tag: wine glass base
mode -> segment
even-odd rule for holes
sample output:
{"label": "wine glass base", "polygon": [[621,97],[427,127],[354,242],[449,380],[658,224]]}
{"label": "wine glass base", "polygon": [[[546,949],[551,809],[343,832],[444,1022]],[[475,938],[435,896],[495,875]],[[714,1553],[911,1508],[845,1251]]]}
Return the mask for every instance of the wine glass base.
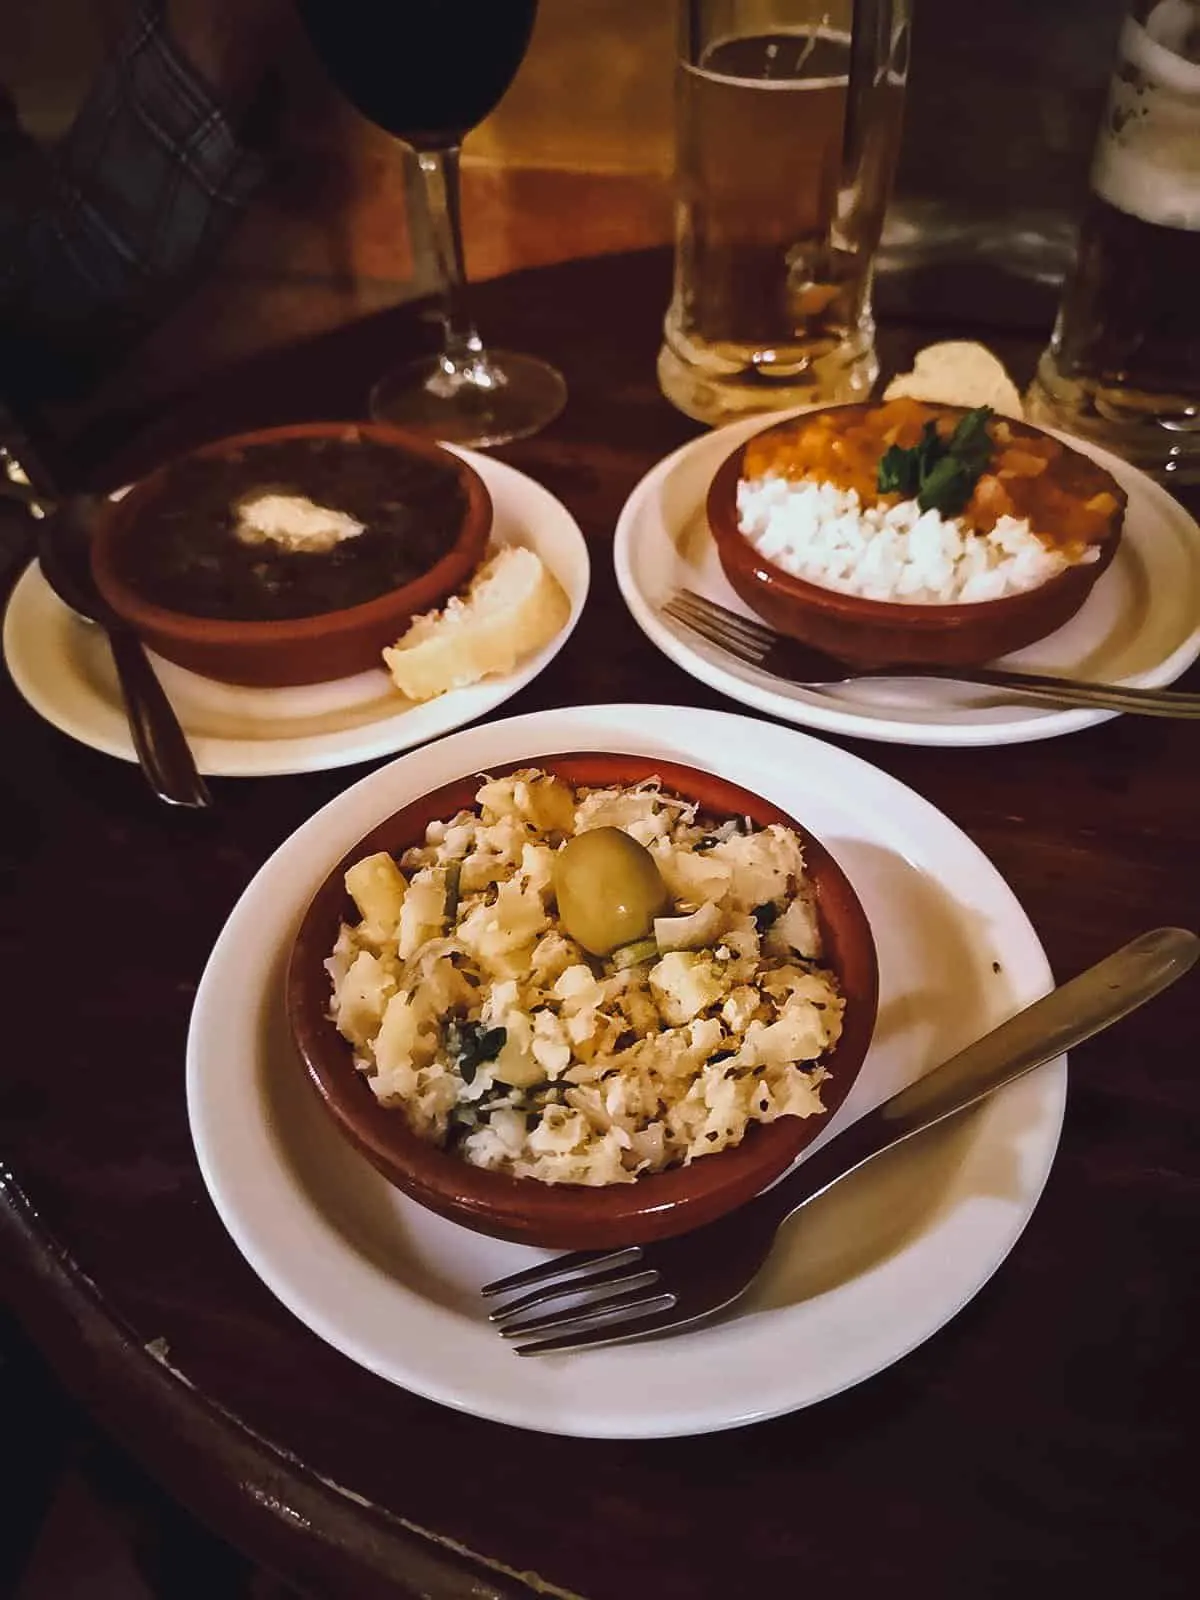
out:
{"label": "wine glass base", "polygon": [[449,380],[437,356],[407,364],[388,372],[372,389],[369,404],[371,417],[446,442],[478,447],[496,445],[535,434],[557,416],[565,404],[567,393],[565,381],[555,368],[537,358],[513,352],[488,350],[486,358],[487,370],[495,381],[487,386],[472,382]]}

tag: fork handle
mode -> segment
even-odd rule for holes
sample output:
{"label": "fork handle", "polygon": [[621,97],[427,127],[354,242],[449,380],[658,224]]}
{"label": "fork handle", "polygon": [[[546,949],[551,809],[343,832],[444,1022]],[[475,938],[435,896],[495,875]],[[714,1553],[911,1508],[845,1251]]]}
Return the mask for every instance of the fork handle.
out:
{"label": "fork handle", "polygon": [[1187,720],[1200,719],[1200,694],[1120,685],[1097,684],[1039,673],[1035,675],[982,666],[960,667],[894,667],[860,671],[859,677],[894,677],[903,676],[931,678],[1002,688],[1020,694],[1022,698],[1048,703],[1063,708],[1101,709],[1157,717]]}
{"label": "fork handle", "polygon": [[1168,927],[1145,933],[1025,1009],[855,1122],[737,1214],[740,1218],[752,1213],[754,1221],[776,1226],[828,1188],[886,1150],[978,1102],[992,1092],[1090,1038],[1147,1002],[1186,973],[1200,956],[1200,938],[1188,930]]}

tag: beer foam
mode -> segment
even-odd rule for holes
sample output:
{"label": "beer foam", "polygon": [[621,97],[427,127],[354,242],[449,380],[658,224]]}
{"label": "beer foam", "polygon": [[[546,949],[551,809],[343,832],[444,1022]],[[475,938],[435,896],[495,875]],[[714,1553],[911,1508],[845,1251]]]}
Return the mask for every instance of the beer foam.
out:
{"label": "beer foam", "polygon": [[1175,42],[1176,0],[1163,0],[1143,25],[1127,18],[1121,34],[1120,55],[1125,67],[1114,78],[1106,120],[1097,145],[1091,178],[1093,190],[1118,210],[1152,224],[1187,231],[1200,231],[1200,65],[1187,60],[1159,40]]}

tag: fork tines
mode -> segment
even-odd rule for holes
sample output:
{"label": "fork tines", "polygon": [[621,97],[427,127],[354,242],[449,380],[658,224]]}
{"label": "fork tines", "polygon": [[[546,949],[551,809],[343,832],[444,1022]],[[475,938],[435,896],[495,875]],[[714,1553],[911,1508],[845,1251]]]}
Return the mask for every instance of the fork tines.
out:
{"label": "fork tines", "polygon": [[676,592],[662,605],[663,612],[707,640],[748,662],[759,665],[777,641],[777,636],[768,628],[685,588]]}
{"label": "fork tines", "polygon": [[[648,1293],[659,1280],[658,1269],[640,1266],[642,1250],[635,1246],[607,1253],[575,1252],[486,1285],[481,1292],[487,1298],[517,1294],[488,1316],[519,1355],[539,1354],[612,1342],[628,1337],[634,1324],[674,1308],[676,1296],[668,1292]],[[539,1315],[531,1314],[558,1301],[557,1308]]]}

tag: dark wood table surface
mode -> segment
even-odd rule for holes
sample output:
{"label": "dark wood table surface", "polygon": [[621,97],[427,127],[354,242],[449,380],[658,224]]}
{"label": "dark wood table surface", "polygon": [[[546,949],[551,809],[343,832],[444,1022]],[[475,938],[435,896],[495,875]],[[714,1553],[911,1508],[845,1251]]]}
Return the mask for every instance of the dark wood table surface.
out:
{"label": "dark wood table surface", "polygon": [[[1196,1393],[1200,991],[1193,979],[1073,1057],[1066,1130],[1047,1190],[1018,1246],[986,1288],[939,1334],[876,1378],[811,1410],[738,1432],[675,1442],[600,1443],[526,1433],[454,1413],[383,1383],[326,1346],[273,1300],[227,1237],[206,1195],[188,1137],[183,1052],[191,1001],[210,948],[242,887],[272,849],[362,769],[262,780],[216,780],[212,815],[178,815],[154,803],[137,769],[82,748],[39,720],[0,679],[2,846],[8,886],[0,932],[5,997],[2,1201],[4,1289],[11,1306],[74,1395],[185,1504],[247,1552],[315,1595],[490,1600],[540,1593],[598,1600],[863,1595],[899,1581],[928,1597],[1057,1593],[1065,1586],[1157,1597],[1194,1593],[1197,1543],[1188,1469]],[[947,751],[845,741],[946,811],[990,856],[1027,908],[1058,975],[1066,977],[1151,925],[1200,923],[1200,817],[1195,726],[1124,718],[1067,738],[1012,747]],[[659,252],[533,271],[488,285],[478,297],[485,333],[556,359],[571,385],[568,410],[542,437],[500,452],[558,494],[582,523],[595,565],[592,595],[578,630],[553,666],[500,713],[614,700],[730,706],[656,653],[623,610],[610,564],[611,533],[623,499],[653,461],[698,431],[658,397],[653,370],[669,265]],[[356,415],[378,365],[415,338],[413,312],[399,311],[229,374],[156,418],[112,418],[86,441],[95,482],[116,482],[185,440],[306,415]],[[949,323],[896,295],[881,340],[890,367],[939,334],[983,334],[1024,378],[1046,331],[1024,307],[1002,320],[990,295]],[[962,284],[941,305],[969,306]]]}

